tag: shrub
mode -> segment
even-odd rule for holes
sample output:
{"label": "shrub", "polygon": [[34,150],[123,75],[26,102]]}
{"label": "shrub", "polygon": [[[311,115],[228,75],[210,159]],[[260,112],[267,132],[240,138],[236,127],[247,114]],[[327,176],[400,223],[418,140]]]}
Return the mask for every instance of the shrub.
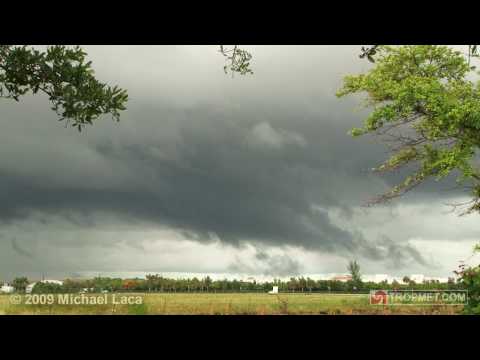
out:
{"label": "shrub", "polygon": [[[480,314],[480,265],[475,267],[471,267],[465,268],[465,264],[461,264],[458,271],[454,272],[460,277],[459,280],[461,284],[468,292],[468,304],[464,307],[464,312],[468,314]],[[473,251],[480,252],[480,248],[478,244]]]}

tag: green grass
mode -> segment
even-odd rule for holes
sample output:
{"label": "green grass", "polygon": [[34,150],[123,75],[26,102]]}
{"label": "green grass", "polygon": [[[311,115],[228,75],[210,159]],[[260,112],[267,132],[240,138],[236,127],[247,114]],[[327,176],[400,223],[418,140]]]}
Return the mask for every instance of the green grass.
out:
{"label": "green grass", "polygon": [[8,299],[9,299],[7,295],[1,295],[0,293],[0,315],[4,315],[5,313],[5,311],[9,303]]}
{"label": "green grass", "polygon": [[[304,315],[317,314],[345,315],[358,314],[456,314],[462,310],[462,306],[393,306],[387,307],[370,305],[368,295],[348,294],[281,294],[277,295],[261,294],[214,294],[182,293],[172,294],[156,293],[154,294],[127,294],[144,296],[144,303],[140,305],[112,305],[110,300],[109,305],[10,305],[8,295],[0,295],[0,314],[85,314],[89,315],[98,314],[129,314],[133,315],[162,314],[169,315],[173,314],[188,315],[192,314],[227,315],[269,315],[300,314]],[[122,295],[116,293],[117,297]]]}

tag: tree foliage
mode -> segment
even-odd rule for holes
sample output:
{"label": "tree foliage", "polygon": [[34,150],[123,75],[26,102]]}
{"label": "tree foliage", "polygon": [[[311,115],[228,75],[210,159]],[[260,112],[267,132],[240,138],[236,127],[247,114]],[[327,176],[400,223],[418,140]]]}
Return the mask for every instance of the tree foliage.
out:
{"label": "tree foliage", "polygon": [[249,74],[253,74],[253,71],[251,69],[250,64],[252,57],[251,53],[241,48],[237,45],[235,45],[231,48],[224,45],[220,45],[220,52],[226,59],[226,65],[224,66],[224,70],[225,74],[231,71],[232,76],[236,73],[243,75]]}
{"label": "tree foliage", "polygon": [[36,94],[40,91],[47,94],[52,105],[52,110],[57,113],[61,120],[65,120],[80,131],[87,124],[93,124],[94,120],[105,114],[110,114],[114,120],[119,120],[121,111],[126,109],[125,105],[128,98],[127,92],[115,86],[113,88],[97,80],[94,75],[91,61],[87,61],[85,52],[78,46],[71,48],[62,45],[50,46],[44,51],[27,46],[0,45],[0,97],[19,101],[20,97],[28,93]]}
{"label": "tree foliage", "polygon": [[348,270],[352,278],[352,284],[355,288],[359,289],[362,283],[360,271],[360,266],[355,259],[354,261],[350,261],[347,267]]}
{"label": "tree foliage", "polygon": [[[468,291],[468,303],[465,307],[464,311],[468,314],[480,314],[480,266],[472,266],[468,267],[462,262],[457,272],[456,270],[455,272],[459,279],[458,283]],[[474,254],[480,252],[480,245],[476,245],[474,249]]]}
{"label": "tree foliage", "polygon": [[102,277],[98,277],[91,279],[66,279],[62,285],[52,286],[35,286],[35,292],[47,292],[51,290],[57,292],[69,293],[88,292],[99,293],[104,291],[113,292],[162,292],[175,293],[179,292],[196,293],[233,293],[256,292],[266,293],[271,290],[273,286],[278,286],[280,292],[329,292],[350,293],[355,285],[356,291],[365,292],[379,288],[386,289],[404,289],[429,290],[464,289],[464,284],[453,281],[442,283],[433,280],[420,283],[411,282],[406,284],[393,283],[357,282],[350,281],[344,282],[337,280],[317,280],[307,277],[293,277],[288,280],[275,279],[271,281],[262,282],[258,281],[246,281],[234,279],[213,280],[208,277],[202,279],[196,278],[178,279],[168,278],[154,274],[150,274],[144,279],[126,279]]}
{"label": "tree foliage", "polygon": [[18,277],[13,280],[12,285],[17,292],[25,292],[25,290],[29,283],[28,279],[25,277]]}
{"label": "tree foliage", "polygon": [[[377,53],[377,50],[381,49],[381,45],[373,45],[369,47],[362,46],[361,50],[361,54],[359,56],[361,59],[366,58],[371,62],[374,63],[375,61],[375,57]],[[480,56],[480,52],[478,46],[479,45],[468,45],[468,50],[467,55],[469,60],[469,62],[472,57],[478,57]]]}
{"label": "tree foliage", "polygon": [[62,293],[64,292],[64,288],[62,285],[54,283],[44,282],[38,282],[33,286],[31,294],[49,294]]}
{"label": "tree foliage", "polygon": [[380,171],[393,171],[410,165],[414,166],[413,172],[400,183],[385,194],[376,199],[372,203],[386,201],[401,195],[430,178],[440,180],[453,172],[457,173],[457,181],[467,186],[471,191],[472,199],[468,204],[467,212],[480,211],[480,172],[475,160],[480,143],[480,86],[467,78],[475,69],[463,54],[445,46],[427,45],[415,45],[413,46],[376,46],[375,66],[366,73],[345,77],[342,89],[336,95],[340,97],[357,93],[367,93],[365,105],[373,109],[361,128],[356,128],[351,131],[353,136],[372,134],[381,136],[390,146],[392,153],[391,157],[375,170]]}

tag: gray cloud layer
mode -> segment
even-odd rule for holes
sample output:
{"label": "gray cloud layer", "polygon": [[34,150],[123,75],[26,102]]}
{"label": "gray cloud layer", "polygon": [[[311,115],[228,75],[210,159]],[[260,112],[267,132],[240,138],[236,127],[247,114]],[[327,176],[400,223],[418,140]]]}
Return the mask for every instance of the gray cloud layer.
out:
{"label": "gray cloud layer", "polygon": [[[334,95],[343,74],[359,71],[367,65],[357,59],[357,47],[256,47],[256,73],[253,77],[232,79],[223,75],[213,47],[177,48],[162,47],[134,49],[114,48],[105,53],[105,48],[88,48],[101,77],[129,88],[131,97],[129,108],[118,125],[104,119],[81,135],[57,123],[44,98],[27,98],[19,104],[5,102],[0,110],[0,144],[0,226],[28,220],[34,212],[40,212],[47,227],[50,216],[59,216],[73,228],[101,228],[104,214],[110,214],[108,222],[112,227],[140,222],[146,226],[174,229],[188,238],[207,243],[217,236],[222,243],[237,246],[248,243],[270,246],[296,246],[312,251],[340,254],[347,257],[358,255],[377,261],[389,259],[392,267],[400,267],[411,261],[425,265],[426,261],[419,252],[399,238],[374,241],[365,238],[362,229],[352,223],[349,229],[331,222],[330,209],[342,209],[345,216],[371,196],[385,189],[385,184],[367,171],[385,157],[383,149],[369,140],[352,140],[347,134],[348,129],[358,124],[364,114],[354,111],[354,101],[337,100]],[[278,273],[295,272],[300,268],[294,260],[266,257],[265,261]],[[29,257],[28,239],[20,243],[15,233],[4,233],[0,241],[8,241],[19,256]],[[122,63],[110,57],[123,54]],[[422,196],[428,199],[430,192],[425,191]]]}

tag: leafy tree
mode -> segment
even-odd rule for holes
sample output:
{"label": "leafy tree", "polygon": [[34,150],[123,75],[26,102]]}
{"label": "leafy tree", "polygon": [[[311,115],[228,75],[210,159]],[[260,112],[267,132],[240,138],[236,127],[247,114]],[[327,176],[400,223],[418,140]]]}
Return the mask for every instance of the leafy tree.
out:
{"label": "leafy tree", "polygon": [[395,280],[393,280],[391,285],[393,289],[398,289],[400,286],[399,282]]}
{"label": "leafy tree", "polygon": [[307,286],[310,292],[311,292],[314,287],[315,289],[315,281],[312,279],[308,277],[307,278],[307,282],[306,286]]}
{"label": "leafy tree", "polygon": [[207,291],[208,291],[210,286],[211,286],[212,282],[212,280],[208,275],[203,281],[203,282],[205,286]]}
{"label": "leafy tree", "polygon": [[359,289],[360,288],[362,284],[360,270],[360,266],[355,259],[354,261],[350,261],[347,267],[348,270],[351,275],[352,279],[352,284],[355,288]]}
{"label": "leafy tree", "polygon": [[467,213],[480,210],[480,171],[473,163],[480,144],[480,87],[466,77],[474,70],[462,53],[444,46],[429,45],[413,46],[382,46],[376,48],[375,66],[365,74],[345,77],[343,88],[336,94],[340,97],[350,94],[367,93],[366,106],[373,107],[372,111],[365,121],[363,128],[356,128],[351,131],[353,136],[368,134],[375,134],[387,140],[393,154],[390,158],[375,170],[380,171],[393,171],[409,166],[414,168],[413,172],[399,184],[383,195],[373,200],[370,204],[387,201],[402,195],[430,178],[440,180],[453,172],[457,173],[457,181],[467,186],[471,190],[472,200],[462,205],[468,205]]}
{"label": "leafy tree", "polygon": [[480,266],[465,269],[461,274],[460,282],[464,285],[468,292],[468,303],[465,307],[465,312],[473,314],[480,314]]}
{"label": "leafy tree", "polygon": [[32,293],[37,294],[45,294],[62,293],[66,292],[66,288],[64,288],[61,284],[37,282],[35,285],[32,289]]}
{"label": "leafy tree", "polygon": [[287,286],[289,291],[291,291],[295,292],[299,287],[299,281],[295,278],[293,277],[288,281]]}
{"label": "leafy tree", "polygon": [[0,45],[0,97],[19,101],[20,97],[30,92],[36,95],[39,91],[48,95],[53,110],[57,113],[61,120],[65,120],[80,131],[87,124],[93,124],[94,120],[105,114],[110,114],[115,121],[120,119],[120,111],[124,110],[128,97],[126,91],[114,86],[113,88],[97,80],[91,67],[91,61],[86,60],[86,53],[78,46],[71,48],[61,45],[50,46],[44,51],[25,46]]}
{"label": "leafy tree", "polygon": [[25,292],[27,285],[28,287],[29,282],[27,278],[25,277],[18,277],[13,280],[12,285],[17,292]]}
{"label": "leafy tree", "polygon": [[[458,276],[457,283],[461,286],[468,291],[468,304],[464,308],[464,312],[468,314],[480,314],[480,265],[475,266],[471,266],[467,268],[463,260],[460,265],[458,270],[453,272]],[[476,245],[474,248],[474,254],[480,252],[480,245]],[[449,284],[451,283],[449,278]]]}

